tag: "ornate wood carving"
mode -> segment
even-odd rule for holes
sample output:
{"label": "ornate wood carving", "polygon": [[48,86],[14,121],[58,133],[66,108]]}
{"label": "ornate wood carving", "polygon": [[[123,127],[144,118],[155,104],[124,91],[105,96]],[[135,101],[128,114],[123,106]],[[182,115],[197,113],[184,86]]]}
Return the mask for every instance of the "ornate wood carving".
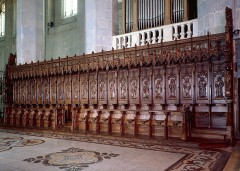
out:
{"label": "ornate wood carving", "polygon": [[129,102],[132,104],[140,104],[139,98],[140,90],[140,84],[139,79],[140,73],[139,69],[133,69],[129,70],[129,83],[128,81],[129,85]]}
{"label": "ornate wood carving", "polygon": [[23,105],[24,104],[26,103],[25,99],[26,101],[25,97],[26,99],[26,93],[25,84],[26,84],[25,80],[21,80],[20,83],[20,101]]}
{"label": "ornate wood carving", "polygon": [[44,93],[43,100],[44,98],[43,102],[44,100],[44,104],[49,104],[50,102],[50,79],[48,78],[44,78],[43,81],[43,89]]}
{"label": "ornate wood carving", "polygon": [[19,91],[19,81],[15,81],[15,85],[14,83],[15,87],[14,96],[15,102],[17,105],[20,101],[19,96],[20,89]]}
{"label": "ornate wood carving", "polygon": [[118,90],[118,103],[121,104],[128,104],[128,70],[120,70],[118,73],[118,87],[119,85]]}
{"label": "ornate wood carving", "polygon": [[64,76],[59,76],[57,82],[57,103],[59,104],[63,104],[64,102],[64,93],[65,95],[64,90]]}
{"label": "ornate wood carving", "polygon": [[29,79],[27,80],[26,81],[26,91],[25,89],[26,93],[26,104],[30,104],[31,102],[31,80]]}
{"label": "ornate wood carving", "polygon": [[193,103],[193,86],[194,82],[193,77],[192,71],[193,73],[193,68],[192,64],[188,64],[183,67],[180,68],[182,69],[181,72],[180,85],[181,101],[183,103]]}
{"label": "ornate wood carving", "polygon": [[167,103],[174,104],[178,104],[179,102],[179,90],[178,92],[179,86],[179,81],[178,70],[178,66],[173,66],[171,67],[167,67],[166,78],[167,79],[166,82],[166,87],[167,99]]}
{"label": "ornate wood carving", "polygon": [[51,97],[50,95],[51,103],[52,104],[56,104],[57,96],[57,87],[56,82],[57,84],[57,78],[55,77],[51,77],[50,82],[50,88],[51,92],[50,90]]}
{"label": "ornate wood carving", "polygon": [[79,85],[80,81],[79,79],[79,75],[73,75],[72,78],[72,100],[74,104],[78,104],[80,101],[79,102],[80,98],[79,100],[80,93],[79,95],[80,91],[80,87]]}
{"label": "ornate wood carving", "polygon": [[164,68],[162,67],[157,67],[153,69],[153,103],[156,104],[164,104],[165,102],[165,79]]}
{"label": "ornate wood carving", "polygon": [[65,86],[64,91],[65,89],[64,93],[65,91],[65,102],[66,104],[70,104],[73,102],[71,101],[72,95],[72,85],[71,81],[72,83],[71,75],[67,75],[69,76],[65,76],[65,78],[64,82]]}
{"label": "ornate wood carving", "polygon": [[97,73],[90,73],[89,76],[89,100],[90,104],[95,104],[99,103],[97,102],[98,98],[98,87],[97,82],[98,78],[97,77]]}
{"label": "ornate wood carving", "polygon": [[37,100],[37,81],[35,78],[31,80],[31,104],[36,104]]}
{"label": "ornate wood carving", "polygon": [[224,99],[225,97],[225,64],[223,63],[215,63],[213,66],[213,87],[212,85],[213,89],[213,98],[214,102],[220,102],[225,103]]}
{"label": "ornate wood carving", "polygon": [[43,83],[42,78],[38,78],[40,79],[37,79],[37,98],[38,104],[42,104],[43,96],[43,85],[42,87]]}
{"label": "ornate wood carving", "polygon": [[141,89],[140,94],[141,100],[141,104],[151,104],[152,102],[152,68],[143,68],[141,71],[141,81],[140,79]]}
{"label": "ornate wood carving", "polygon": [[209,64],[207,63],[201,63],[196,65],[196,93],[196,102],[199,103],[209,103],[209,71]]}
{"label": "ornate wood carving", "polygon": [[88,79],[89,79],[88,73],[84,73],[80,75],[80,96],[81,104],[89,104],[89,83]]}
{"label": "ornate wood carving", "polygon": [[107,72],[99,72],[98,77],[98,100],[99,104],[107,104],[107,87],[108,89],[107,84]]}
{"label": "ornate wood carving", "polygon": [[118,90],[117,85],[118,87],[117,80],[117,71],[109,71],[108,74],[108,103],[111,104],[117,104],[117,88]]}

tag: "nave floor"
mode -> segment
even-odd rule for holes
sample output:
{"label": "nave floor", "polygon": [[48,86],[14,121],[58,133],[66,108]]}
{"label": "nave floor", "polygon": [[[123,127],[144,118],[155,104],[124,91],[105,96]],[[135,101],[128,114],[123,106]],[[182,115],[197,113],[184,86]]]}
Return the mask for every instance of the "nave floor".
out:
{"label": "nave floor", "polygon": [[89,171],[147,171],[180,170],[208,170],[219,171],[223,169],[231,153],[231,147],[220,149],[200,149],[196,143],[187,143],[175,140],[151,141],[133,138],[115,137],[96,135],[85,135],[74,133],[72,133],[45,131],[14,130],[2,128],[0,130],[0,171],[55,171],[59,170],[64,171],[74,171],[78,170]]}

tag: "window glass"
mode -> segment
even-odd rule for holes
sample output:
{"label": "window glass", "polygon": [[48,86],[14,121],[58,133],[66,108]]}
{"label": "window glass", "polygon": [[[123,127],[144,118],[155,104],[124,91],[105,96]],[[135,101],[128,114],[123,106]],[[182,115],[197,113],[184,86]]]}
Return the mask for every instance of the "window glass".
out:
{"label": "window glass", "polygon": [[64,18],[70,17],[77,14],[77,0],[64,0]]}
{"label": "window glass", "polygon": [[3,4],[5,3],[1,4],[0,9],[0,37],[3,37],[5,34],[5,4]]}

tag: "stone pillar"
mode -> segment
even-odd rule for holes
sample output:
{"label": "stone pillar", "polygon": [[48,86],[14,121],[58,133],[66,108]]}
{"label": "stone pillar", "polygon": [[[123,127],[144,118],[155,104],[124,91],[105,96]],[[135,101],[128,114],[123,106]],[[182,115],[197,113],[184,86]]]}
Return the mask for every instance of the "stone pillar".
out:
{"label": "stone pillar", "polygon": [[122,34],[125,34],[126,32],[126,0],[122,0]]}
{"label": "stone pillar", "polygon": [[184,12],[183,21],[188,21],[188,0],[184,0]]}
{"label": "stone pillar", "polygon": [[133,31],[138,31],[138,0],[133,0]]}
{"label": "stone pillar", "polygon": [[43,60],[45,55],[45,49],[44,51],[45,43],[44,22],[44,0],[18,0],[16,1],[17,5],[17,10],[16,14],[17,18],[17,52],[17,64],[30,63],[31,61],[35,62],[39,60]]}
{"label": "stone pillar", "polygon": [[164,25],[171,24],[171,0],[165,0],[165,4],[164,2],[165,6],[165,10],[164,21]]}

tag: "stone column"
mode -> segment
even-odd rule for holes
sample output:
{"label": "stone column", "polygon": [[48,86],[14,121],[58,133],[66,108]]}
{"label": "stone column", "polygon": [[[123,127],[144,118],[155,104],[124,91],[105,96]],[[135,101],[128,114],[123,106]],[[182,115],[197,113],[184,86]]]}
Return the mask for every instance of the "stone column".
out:
{"label": "stone column", "polygon": [[165,3],[165,10],[164,21],[164,25],[171,24],[171,0],[165,0],[164,5]]}
{"label": "stone column", "polygon": [[17,19],[17,31],[16,29],[17,35],[17,64],[30,63],[31,61],[35,62],[39,60],[43,60],[45,55],[44,46],[45,48],[45,43],[44,22],[44,0],[18,0],[16,1],[17,5],[17,13],[16,11]]}
{"label": "stone column", "polygon": [[184,0],[184,12],[183,21],[188,21],[188,0]]}
{"label": "stone column", "polygon": [[122,34],[125,34],[126,32],[126,0],[122,0]]}
{"label": "stone column", "polygon": [[133,31],[138,31],[138,0],[133,0]]}

